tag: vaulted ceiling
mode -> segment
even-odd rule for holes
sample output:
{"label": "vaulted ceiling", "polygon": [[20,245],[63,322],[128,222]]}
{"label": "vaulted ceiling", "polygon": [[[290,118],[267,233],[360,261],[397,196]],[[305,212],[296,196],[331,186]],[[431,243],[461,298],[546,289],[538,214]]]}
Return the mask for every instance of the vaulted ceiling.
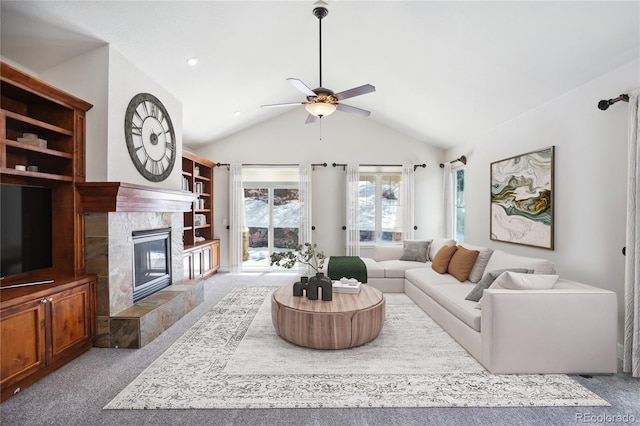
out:
{"label": "vaulted ceiling", "polygon": [[[324,3],[330,12],[323,22],[323,86],[337,92],[371,82],[377,91],[344,102],[373,112],[368,118],[350,116],[350,120],[373,120],[428,143],[445,148],[472,142],[474,138],[525,112],[639,57],[640,47],[640,2],[632,1],[459,2],[455,1],[335,1]],[[270,109],[260,108],[262,104],[303,101],[305,97],[285,80],[296,76],[312,88],[318,87],[318,21],[311,10],[323,2],[300,1],[1,1],[1,56],[39,72],[107,43],[183,102],[183,140],[192,147],[217,140],[296,108],[302,126],[307,115],[302,106]],[[186,62],[189,57],[199,57],[198,65],[191,67]]]}

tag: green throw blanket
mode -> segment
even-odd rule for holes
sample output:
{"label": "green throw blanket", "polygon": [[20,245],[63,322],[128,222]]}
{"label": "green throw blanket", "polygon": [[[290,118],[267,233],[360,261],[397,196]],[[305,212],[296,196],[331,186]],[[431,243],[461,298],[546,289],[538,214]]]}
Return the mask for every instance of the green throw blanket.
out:
{"label": "green throw blanket", "polygon": [[339,280],[343,277],[356,279],[362,283],[367,283],[367,272],[365,264],[358,256],[332,256],[329,258],[328,269],[328,276],[333,280]]}

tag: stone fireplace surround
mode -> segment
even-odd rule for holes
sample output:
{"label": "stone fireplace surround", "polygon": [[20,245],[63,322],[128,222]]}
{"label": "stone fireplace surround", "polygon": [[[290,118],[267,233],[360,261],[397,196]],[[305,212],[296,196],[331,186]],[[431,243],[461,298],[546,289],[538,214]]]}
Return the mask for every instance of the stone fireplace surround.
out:
{"label": "stone fireplace surround", "polygon": [[[117,348],[140,348],[147,344],[204,300],[203,283],[199,281],[184,280],[183,245],[183,212],[189,210],[195,197],[189,192],[168,190],[117,182],[86,182],[78,185],[85,222],[85,260],[86,272],[98,274],[97,293],[97,337],[93,346]],[[133,231],[171,227],[172,285],[133,303]]]}

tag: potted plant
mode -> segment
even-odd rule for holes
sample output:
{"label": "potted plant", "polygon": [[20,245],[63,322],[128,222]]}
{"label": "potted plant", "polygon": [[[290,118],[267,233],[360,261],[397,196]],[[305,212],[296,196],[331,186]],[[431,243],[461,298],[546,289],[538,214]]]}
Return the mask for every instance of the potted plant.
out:
{"label": "potted plant", "polygon": [[314,300],[318,300],[318,288],[322,288],[322,299],[328,301],[332,301],[332,281],[321,272],[326,258],[323,252],[317,249],[317,244],[305,243],[301,245],[297,245],[291,244],[286,247],[292,249],[284,252],[275,252],[270,255],[270,266],[276,265],[289,269],[294,267],[297,263],[305,265],[314,270],[316,274],[307,280],[307,277],[302,277],[301,282],[294,283],[293,290],[294,296],[301,296],[305,290],[308,298]]}
{"label": "potted plant", "polygon": [[287,269],[293,268],[297,263],[306,265],[312,269],[317,273],[321,273],[326,257],[323,252],[317,249],[317,244],[305,243],[301,245],[290,244],[286,247],[292,250],[284,252],[275,252],[270,255],[270,266],[274,265],[283,267]]}

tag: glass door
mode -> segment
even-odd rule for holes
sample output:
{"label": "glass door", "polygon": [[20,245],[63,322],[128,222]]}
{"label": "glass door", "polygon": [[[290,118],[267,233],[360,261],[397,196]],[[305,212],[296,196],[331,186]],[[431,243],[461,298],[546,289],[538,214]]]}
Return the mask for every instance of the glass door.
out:
{"label": "glass door", "polygon": [[286,251],[290,245],[298,245],[299,223],[299,190],[296,184],[285,184],[281,182],[262,182],[255,184],[244,182],[244,197],[246,236],[246,250],[242,266],[242,270],[267,270],[272,269],[270,265],[270,255],[275,251]]}

